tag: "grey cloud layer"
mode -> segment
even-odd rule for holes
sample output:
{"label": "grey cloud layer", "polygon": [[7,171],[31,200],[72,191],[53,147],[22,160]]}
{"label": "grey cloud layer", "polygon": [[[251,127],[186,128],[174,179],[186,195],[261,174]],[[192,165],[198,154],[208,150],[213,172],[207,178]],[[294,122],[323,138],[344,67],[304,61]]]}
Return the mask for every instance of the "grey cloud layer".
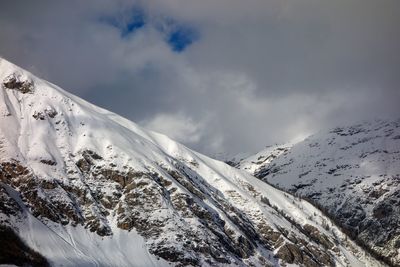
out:
{"label": "grey cloud layer", "polygon": [[[319,129],[350,122],[378,117],[400,117],[400,89],[400,1],[352,0],[346,1],[286,0],[272,1],[207,0],[201,1],[189,0],[116,1],[90,0],[83,1],[1,1],[0,6],[0,55],[99,105],[123,115],[150,128],[164,132],[196,149],[209,154],[220,152],[234,153],[261,149],[264,145],[300,138]],[[174,53],[159,32],[149,25],[165,17],[189,24],[199,31],[201,38],[182,53]],[[122,37],[119,29],[100,21],[103,16],[114,16],[127,21],[133,6],[142,8],[147,14],[147,25],[126,37]]]}

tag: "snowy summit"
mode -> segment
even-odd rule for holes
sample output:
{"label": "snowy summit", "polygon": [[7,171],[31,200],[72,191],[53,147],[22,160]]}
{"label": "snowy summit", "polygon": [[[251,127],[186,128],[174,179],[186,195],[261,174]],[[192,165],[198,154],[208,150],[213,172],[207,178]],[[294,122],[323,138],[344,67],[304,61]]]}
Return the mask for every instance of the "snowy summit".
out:
{"label": "snowy summit", "polygon": [[195,152],[163,135],[143,129],[134,123],[113,113],[95,106],[41,79],[3,59],[0,59],[0,215],[1,235],[10,237],[7,245],[16,248],[3,253],[9,264],[41,266],[47,265],[56,266],[279,266],[291,264],[301,266],[383,266],[354,242],[315,207],[306,201],[278,190],[245,172]]}

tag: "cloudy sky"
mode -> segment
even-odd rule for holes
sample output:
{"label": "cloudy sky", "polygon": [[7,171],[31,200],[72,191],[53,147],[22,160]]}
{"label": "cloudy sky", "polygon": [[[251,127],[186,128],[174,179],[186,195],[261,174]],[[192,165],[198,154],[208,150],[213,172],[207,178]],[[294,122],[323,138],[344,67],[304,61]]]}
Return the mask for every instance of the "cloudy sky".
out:
{"label": "cloudy sky", "polygon": [[400,0],[337,0],[333,1],[305,0],[149,0],[140,1],[110,0],[27,1],[2,0],[0,4],[0,55],[42,77],[87,100],[124,116],[148,128],[162,132],[201,152],[211,155],[222,152],[232,154],[248,151],[257,151],[267,145],[301,138],[316,131],[341,124],[347,124],[366,119],[400,117]]}

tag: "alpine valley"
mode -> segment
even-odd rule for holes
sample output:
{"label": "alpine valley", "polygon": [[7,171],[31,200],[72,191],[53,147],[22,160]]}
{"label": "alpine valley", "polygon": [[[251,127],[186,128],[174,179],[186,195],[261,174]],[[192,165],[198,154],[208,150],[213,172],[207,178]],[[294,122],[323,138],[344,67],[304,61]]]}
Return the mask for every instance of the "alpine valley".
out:
{"label": "alpine valley", "polygon": [[[52,84],[41,79],[3,59],[0,61],[0,264],[23,266],[327,266],[387,266],[376,259],[380,254],[392,265],[399,264],[399,149],[399,122],[380,122],[348,128],[338,128],[290,147],[271,149],[261,155],[259,160],[240,163],[241,170],[195,152],[161,134],[145,130],[134,123],[113,113],[90,104]],[[298,196],[305,196],[323,209],[322,211]],[[295,196],[275,188],[264,181],[296,194]],[[251,167],[251,174],[246,171],[245,165]],[[353,237],[362,242],[353,242]]]}

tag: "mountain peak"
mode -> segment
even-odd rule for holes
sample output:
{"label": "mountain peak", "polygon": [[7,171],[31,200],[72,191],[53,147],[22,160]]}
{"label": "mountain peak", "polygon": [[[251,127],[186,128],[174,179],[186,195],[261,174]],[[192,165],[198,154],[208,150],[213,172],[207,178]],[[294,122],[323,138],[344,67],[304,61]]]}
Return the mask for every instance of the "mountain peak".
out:
{"label": "mountain peak", "polygon": [[327,266],[360,264],[375,266],[381,265],[354,243],[346,239],[346,235],[318,210],[305,201],[291,196],[276,189],[248,174],[193,151],[163,135],[146,130],[122,117],[88,103],[52,84],[42,80],[2,59],[0,65],[0,109],[0,200],[0,224],[12,228],[28,246],[39,252],[54,266],[167,266],[171,263],[177,266],[258,266],[288,264],[308,266]]}
{"label": "mountain peak", "polygon": [[400,221],[399,211],[400,195],[400,120],[371,120],[347,126],[336,127],[332,129],[319,132],[294,145],[277,155],[274,151],[264,150],[242,161],[238,167],[279,188],[307,199],[323,210],[355,239],[371,251],[387,262],[396,266],[400,263],[398,250],[400,242],[400,236],[398,228]]}

